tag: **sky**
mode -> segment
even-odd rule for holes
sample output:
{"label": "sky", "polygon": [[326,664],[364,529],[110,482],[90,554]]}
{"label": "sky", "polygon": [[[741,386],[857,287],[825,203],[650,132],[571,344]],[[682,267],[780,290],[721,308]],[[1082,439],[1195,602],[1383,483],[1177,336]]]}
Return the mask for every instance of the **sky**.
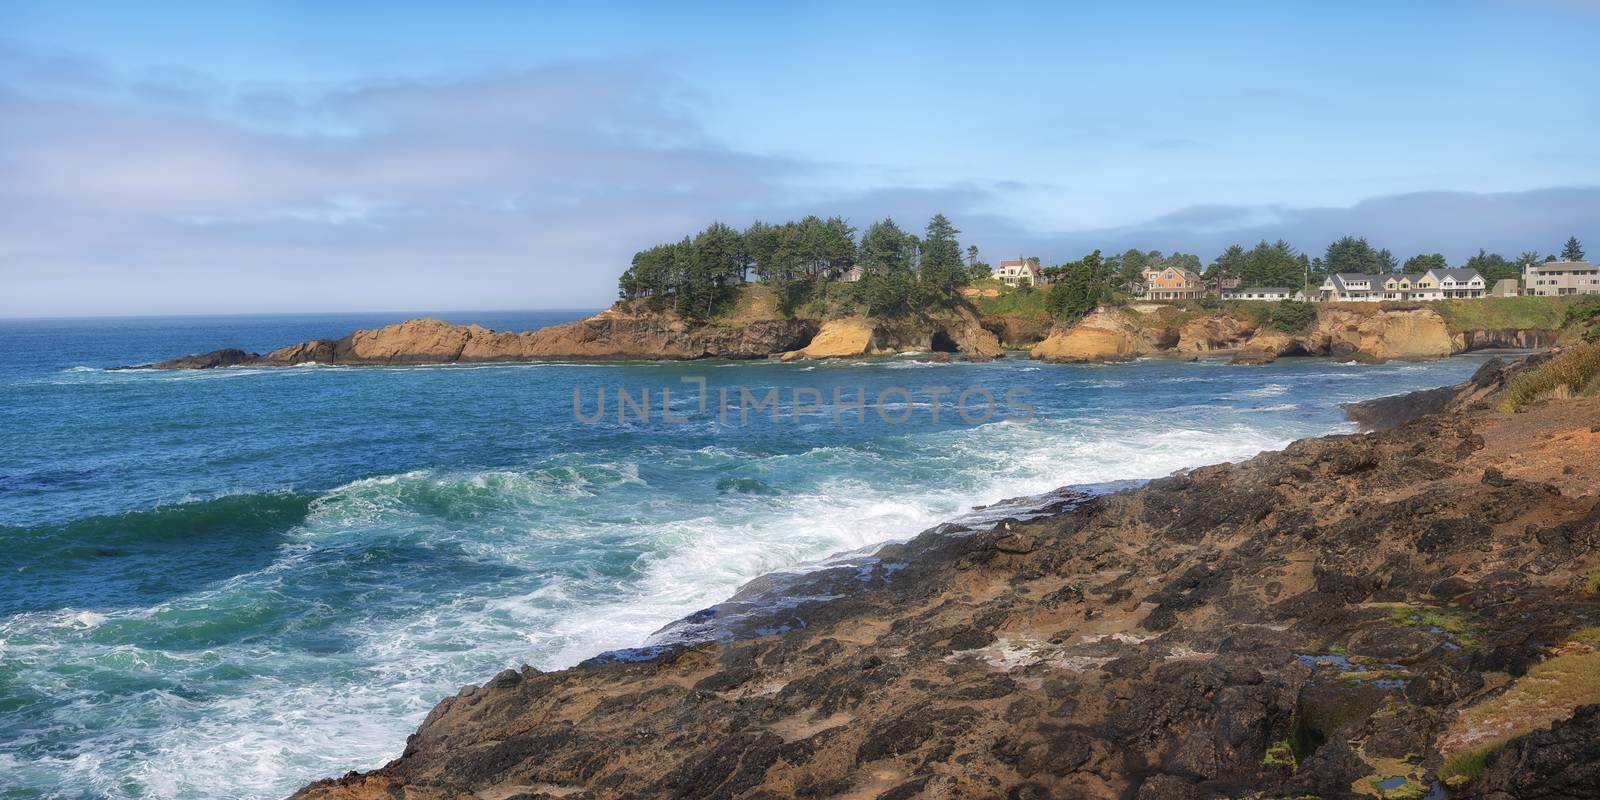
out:
{"label": "sky", "polygon": [[1554,252],[1569,235],[1600,244],[1600,0],[1451,0],[1444,2],[578,4],[349,2],[65,3],[12,0],[0,5],[0,317],[337,311],[594,308],[608,304],[633,252],[721,221],[735,225],[838,213],[860,228],[886,215],[915,230],[936,212],[950,217],[988,261],[1033,254],[1051,263],[1134,247],[1198,253],[1207,263],[1227,244],[1282,238],[1315,255],[1338,235],[1361,235],[1401,256],[1441,251],[1455,264],[1478,250]]}

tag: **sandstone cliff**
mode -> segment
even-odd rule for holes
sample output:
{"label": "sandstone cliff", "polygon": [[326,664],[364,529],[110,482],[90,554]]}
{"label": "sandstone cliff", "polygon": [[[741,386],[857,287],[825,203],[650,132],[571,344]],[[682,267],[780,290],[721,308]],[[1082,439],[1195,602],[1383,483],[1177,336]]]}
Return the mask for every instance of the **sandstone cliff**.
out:
{"label": "sandstone cliff", "polygon": [[963,307],[934,316],[922,316],[889,320],[857,316],[825,321],[814,338],[804,347],[782,354],[783,361],[812,358],[856,357],[905,352],[959,353],[969,360],[982,361],[1004,356],[998,337],[984,327],[976,315]]}
{"label": "sandstone cliff", "polygon": [[415,319],[377,329],[356,331],[342,338],[311,340],[260,355],[233,348],[171,359],[143,366],[161,369],[202,369],[236,366],[290,366],[302,364],[361,365],[480,363],[572,358],[609,359],[686,360],[706,358],[751,359],[786,354],[786,358],[858,356],[910,351],[956,352],[971,360],[986,360],[1004,355],[997,338],[967,309],[907,320],[874,320],[856,316],[822,323],[812,319],[758,316],[696,325],[670,314],[611,309],[592,317],[528,332],[497,332],[478,325],[454,325],[434,319]]}
{"label": "sandstone cliff", "polygon": [[1167,327],[1151,328],[1139,325],[1127,312],[1114,309],[1100,309],[1072,325],[1059,326],[1051,331],[1050,335],[1030,350],[1030,357],[1054,363],[1073,363],[1127,360],[1171,348],[1179,342],[1178,332]]}
{"label": "sandstone cliff", "polygon": [[[300,798],[970,798],[1421,797],[1438,781],[1469,797],[1592,797],[1600,772],[1600,692],[1600,599],[1587,585],[1600,563],[1600,396],[1546,403],[1512,416],[1475,401],[1380,433],[1308,439],[1247,462],[1200,468],[1110,496],[1054,498],[1054,513],[972,529],[947,524],[855,563],[803,575],[787,603],[772,603],[724,630],[733,640],[613,653],[564,671],[508,670],[439,704],[390,765],[307,786]],[[1463,397],[1504,379],[1479,376]]]}
{"label": "sandstone cliff", "polygon": [[776,318],[748,320],[726,325],[692,325],[671,315],[608,311],[589,318],[528,332],[498,332],[476,325],[454,325],[434,319],[416,319],[372,330],[360,330],[336,340],[314,340],[282,348],[263,355],[232,349],[162,361],[147,366],[166,369],[209,368],[244,365],[289,366],[308,363],[354,365],[479,363],[554,358],[647,359],[762,358],[806,345],[818,328],[813,320]]}
{"label": "sandstone cliff", "polygon": [[1354,310],[1331,306],[1320,307],[1315,325],[1306,333],[1288,334],[1264,326],[1244,344],[1237,360],[1242,363],[1263,363],[1285,355],[1323,355],[1373,361],[1440,358],[1459,352],[1441,316],[1431,309],[1386,310]]}

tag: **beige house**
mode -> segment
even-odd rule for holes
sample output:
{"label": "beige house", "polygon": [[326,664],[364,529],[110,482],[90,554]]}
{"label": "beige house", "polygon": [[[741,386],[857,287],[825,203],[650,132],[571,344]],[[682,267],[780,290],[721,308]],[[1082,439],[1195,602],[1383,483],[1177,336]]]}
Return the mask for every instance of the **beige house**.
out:
{"label": "beige house", "polygon": [[1513,278],[1498,279],[1493,285],[1490,291],[1490,296],[1495,297],[1511,297],[1520,295],[1520,285],[1518,280]]}
{"label": "beige house", "polygon": [[1198,299],[1205,295],[1206,287],[1200,275],[1190,270],[1180,268],[1147,269],[1143,273],[1145,285],[1145,298],[1151,300],[1175,300]]}
{"label": "beige house", "polygon": [[1552,261],[1525,264],[1523,272],[1523,294],[1531,296],[1561,296],[1577,294],[1600,294],[1600,267],[1581,261]]}
{"label": "beige house", "polygon": [[1016,287],[1022,285],[1035,286],[1044,283],[1042,273],[1037,262],[1030,259],[1003,259],[992,275],[1007,286]]}

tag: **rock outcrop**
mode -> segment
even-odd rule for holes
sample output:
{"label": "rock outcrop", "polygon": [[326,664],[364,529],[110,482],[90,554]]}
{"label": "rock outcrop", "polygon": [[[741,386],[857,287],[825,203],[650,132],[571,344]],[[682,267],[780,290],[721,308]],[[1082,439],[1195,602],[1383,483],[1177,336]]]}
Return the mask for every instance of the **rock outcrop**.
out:
{"label": "rock outcrop", "polygon": [[[808,572],[786,602],[745,603],[747,618],[719,640],[610,653],[564,671],[508,670],[439,703],[391,764],[308,786],[296,797],[355,800],[386,798],[1022,798],[1421,797],[1447,766],[1490,747],[1482,774],[1448,773],[1453,796],[1592,797],[1597,736],[1593,674],[1548,668],[1562,658],[1591,663],[1600,606],[1587,577],[1600,569],[1599,396],[1543,403],[1514,416],[1470,400],[1380,433],[1312,438],[1246,462],[1197,468],[1121,493],[1055,503],[1043,516],[970,529],[948,524],[844,566]],[[1499,367],[1458,390],[1465,399],[1505,380]],[[1541,691],[1536,717],[1507,693]],[[700,625],[723,614],[721,606],[687,620]]]}
{"label": "rock outcrop", "polygon": [[1004,352],[997,337],[982,325],[978,317],[963,308],[936,316],[887,320],[857,316],[825,321],[808,346],[782,354],[783,361],[820,358],[857,357],[907,352],[959,353],[971,361],[983,361],[1003,356]]}
{"label": "rock outcrop", "polygon": [[502,362],[555,358],[682,360],[706,358],[757,359],[805,346],[818,329],[815,321],[800,319],[757,319],[729,325],[692,325],[672,315],[607,311],[590,318],[527,332],[498,332],[476,325],[454,325],[434,319],[415,319],[377,329],[357,331],[337,340],[320,339],[292,345],[261,355],[231,349],[163,361],[145,366],[161,369],[189,369],[247,365],[262,366],[290,366],[309,363],[351,365],[438,364]]}
{"label": "rock outcrop", "polygon": [[[854,357],[913,351],[957,354],[979,361],[1003,356],[1002,340],[1013,346],[1038,339],[1043,321],[1033,318],[981,318],[964,305],[950,312],[898,319],[849,317],[825,321],[752,313],[730,320],[694,325],[671,314],[612,309],[590,318],[528,332],[497,332],[475,325],[454,325],[431,319],[412,320],[378,329],[357,331],[343,338],[307,341],[262,355],[231,348],[142,366],[169,369],[201,369],[235,366],[289,366],[308,363],[361,365],[475,363],[567,358],[677,360],[708,358],[750,359],[781,355],[786,359]],[[1524,330],[1451,332],[1433,309],[1321,307],[1311,330],[1289,334],[1224,312],[1185,319],[1174,307],[1156,306],[1148,314],[1134,309],[1100,309],[1073,324],[1057,325],[1031,347],[1030,357],[1057,363],[1120,361],[1150,355],[1189,357],[1233,353],[1235,363],[1265,363],[1284,356],[1328,356],[1369,361],[1435,358],[1466,351],[1495,347],[1540,348],[1554,345],[1558,331]]]}
{"label": "rock outcrop", "polygon": [[1431,309],[1375,310],[1355,310],[1333,306],[1320,307],[1314,327],[1303,333],[1285,333],[1264,325],[1244,344],[1235,360],[1239,363],[1265,363],[1286,355],[1330,356],[1368,361],[1413,360],[1439,358],[1459,352],[1442,317]]}
{"label": "rock outcrop", "polygon": [[1030,349],[1030,358],[1056,363],[1079,363],[1129,360],[1173,347],[1179,340],[1179,332],[1167,327],[1148,327],[1140,325],[1128,312],[1115,309],[1099,309],[1073,324],[1056,327],[1048,337]]}
{"label": "rock outcrop", "polygon": [[1258,327],[1253,321],[1225,314],[1202,316],[1187,322],[1179,328],[1176,349],[1179,353],[1189,355],[1202,355],[1219,351],[1231,351],[1241,346]]}

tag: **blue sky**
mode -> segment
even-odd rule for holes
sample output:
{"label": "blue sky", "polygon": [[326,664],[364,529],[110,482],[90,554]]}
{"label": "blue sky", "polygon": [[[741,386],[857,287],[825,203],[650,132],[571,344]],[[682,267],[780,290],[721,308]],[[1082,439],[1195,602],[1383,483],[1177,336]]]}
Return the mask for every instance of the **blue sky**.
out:
{"label": "blue sky", "polygon": [[811,213],[843,213],[859,226],[889,213],[911,227],[943,211],[990,259],[1025,254],[1066,261],[1094,247],[1182,249],[1209,259],[1228,242],[1283,237],[1314,253],[1343,233],[1364,235],[1397,253],[1554,250],[1567,235],[1600,240],[1600,1],[1496,0],[1483,2],[1318,3],[604,4],[455,3],[9,3],[0,8],[0,282],[0,315],[584,307],[607,303],[632,251],[719,219],[738,225]]}

